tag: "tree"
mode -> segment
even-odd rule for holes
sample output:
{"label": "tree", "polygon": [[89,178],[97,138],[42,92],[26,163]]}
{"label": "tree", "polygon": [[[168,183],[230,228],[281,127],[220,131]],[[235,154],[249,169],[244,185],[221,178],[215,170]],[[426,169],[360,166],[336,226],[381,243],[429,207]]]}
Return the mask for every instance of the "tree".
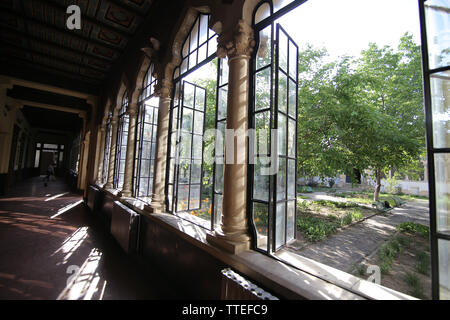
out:
{"label": "tree", "polygon": [[299,166],[306,175],[333,176],[341,172],[349,172],[354,168],[361,170],[370,169],[376,182],[374,201],[378,200],[381,184],[381,175],[392,167],[405,168],[418,158],[424,149],[424,120],[421,78],[421,64],[420,47],[413,42],[412,36],[406,34],[401,38],[397,52],[388,46],[380,48],[371,42],[368,49],[361,52],[361,56],[357,59],[350,57],[342,57],[333,62],[324,62],[327,54],[325,49],[315,49],[309,46],[300,54],[299,64],[300,88],[299,92],[298,139]]}

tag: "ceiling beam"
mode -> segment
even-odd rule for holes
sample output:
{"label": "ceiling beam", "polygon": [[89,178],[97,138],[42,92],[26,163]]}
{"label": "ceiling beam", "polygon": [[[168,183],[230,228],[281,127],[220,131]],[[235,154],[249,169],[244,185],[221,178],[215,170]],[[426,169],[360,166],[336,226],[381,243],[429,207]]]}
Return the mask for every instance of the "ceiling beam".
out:
{"label": "ceiling beam", "polygon": [[29,29],[29,21],[40,26],[40,27],[49,29],[54,31],[59,32],[78,39],[87,42],[92,42],[100,46],[102,46],[118,53],[122,53],[123,49],[108,44],[94,38],[91,38],[75,32],[71,32],[69,33],[67,29],[53,25],[48,25],[41,21],[29,16],[25,14],[21,14],[13,10],[2,8],[2,10],[16,16],[16,17],[20,17],[24,19],[27,23]]}
{"label": "ceiling beam", "polygon": [[49,65],[45,63],[28,60],[22,57],[19,57],[8,54],[4,55],[7,56],[14,60],[23,61],[34,64],[40,66],[46,67],[51,69],[55,69],[65,74],[69,77],[76,79],[77,78],[73,76],[77,76],[81,78],[85,78],[86,80],[90,79],[94,81],[100,82],[105,79],[103,78],[98,78],[87,75],[80,74],[73,74],[69,71],[58,66],[53,65]]}
{"label": "ceiling beam", "polygon": [[[66,58],[62,58],[56,55],[51,51],[50,50],[50,57],[55,60],[73,65],[77,65],[77,66],[89,69],[103,73],[105,76],[108,70],[106,70],[97,67],[86,64],[75,62]],[[33,49],[25,48],[22,46],[9,43],[5,43],[4,49],[7,45],[13,47],[21,51],[28,52],[42,56],[47,57],[45,53],[38,51]]]}
{"label": "ceiling beam", "polygon": [[58,111],[76,114],[80,116],[82,118],[86,118],[87,111],[86,113],[86,111],[74,108],[67,107],[56,105],[47,104],[31,101],[19,99],[14,99],[16,102],[23,106],[28,106]]}
{"label": "ceiling beam", "polygon": [[47,46],[54,48],[54,49],[65,50],[69,51],[75,54],[82,54],[102,61],[109,64],[111,66],[113,61],[103,57],[92,54],[88,52],[68,47],[62,47],[56,43],[40,38],[39,37],[22,32],[10,27],[5,26],[1,26],[4,28],[9,30],[9,33],[15,33],[19,36],[24,37],[26,40],[31,41],[36,41],[46,45]]}
{"label": "ceiling beam", "polygon": [[58,87],[40,83],[35,82],[7,76],[0,75],[0,81],[3,83],[7,83],[12,85],[16,85],[36,89],[38,90],[51,92],[57,94],[69,96],[89,100],[96,99],[98,96],[78,91],[66,89]]}

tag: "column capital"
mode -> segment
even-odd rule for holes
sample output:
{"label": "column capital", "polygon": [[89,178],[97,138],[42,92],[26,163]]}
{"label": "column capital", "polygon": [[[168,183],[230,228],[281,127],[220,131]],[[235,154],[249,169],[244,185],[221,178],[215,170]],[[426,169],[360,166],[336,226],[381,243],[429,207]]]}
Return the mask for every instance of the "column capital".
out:
{"label": "column capital", "polygon": [[223,58],[226,56],[232,58],[236,56],[246,56],[250,57],[251,54],[255,45],[254,34],[252,27],[243,20],[239,20],[232,32],[224,33],[218,37],[218,45],[217,54],[219,58]]}
{"label": "column capital", "polygon": [[128,113],[130,117],[135,117],[137,115],[138,111],[138,106],[136,102],[132,102],[134,103],[130,103],[127,108],[127,113]]}
{"label": "column capital", "polygon": [[164,78],[155,85],[155,90],[160,99],[165,99],[169,98],[170,99],[172,91],[173,85],[172,81],[165,78]]}

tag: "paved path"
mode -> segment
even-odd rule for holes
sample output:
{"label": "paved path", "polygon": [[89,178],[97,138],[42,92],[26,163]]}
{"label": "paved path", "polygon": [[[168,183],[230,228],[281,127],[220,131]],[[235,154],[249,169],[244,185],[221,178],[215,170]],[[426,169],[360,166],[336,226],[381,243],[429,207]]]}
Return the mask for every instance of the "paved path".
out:
{"label": "paved path", "polygon": [[[414,222],[428,225],[428,201],[424,200],[417,200],[408,202],[401,207],[395,208],[386,214],[380,214],[361,222],[346,228],[339,232],[316,244],[310,244],[297,251],[302,255],[343,271],[349,272],[355,265],[359,263],[367,256],[374,252],[379,246],[396,232],[396,227],[399,223],[406,222]],[[335,197],[327,196],[328,200],[344,199]],[[319,198],[323,195],[318,194]],[[296,247],[294,242],[293,247]]]}

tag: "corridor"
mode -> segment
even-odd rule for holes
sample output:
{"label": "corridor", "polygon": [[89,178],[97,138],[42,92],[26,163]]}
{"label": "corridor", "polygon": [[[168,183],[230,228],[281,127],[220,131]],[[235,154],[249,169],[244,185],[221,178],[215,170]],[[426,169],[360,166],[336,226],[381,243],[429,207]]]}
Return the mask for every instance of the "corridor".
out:
{"label": "corridor", "polygon": [[170,299],[174,297],[166,281],[161,276],[146,279],[144,275],[155,275],[157,271],[148,269],[126,255],[112,237],[97,225],[79,194],[72,193],[62,180],[51,181],[45,188],[42,177],[35,177],[24,181],[11,188],[9,194],[0,198],[0,299],[86,299],[90,300],[107,299]]}

